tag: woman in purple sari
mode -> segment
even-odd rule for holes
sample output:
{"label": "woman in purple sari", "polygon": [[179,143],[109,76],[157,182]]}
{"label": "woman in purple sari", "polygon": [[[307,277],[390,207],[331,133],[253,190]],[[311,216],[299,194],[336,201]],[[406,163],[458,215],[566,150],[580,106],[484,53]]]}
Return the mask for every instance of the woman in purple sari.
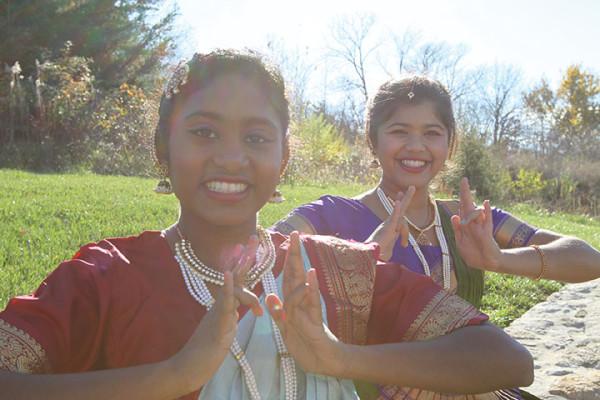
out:
{"label": "woman in purple sari", "polygon": [[[369,106],[366,129],[375,164],[382,167],[382,177],[377,187],[353,198],[327,195],[312,203],[298,207],[276,225],[276,229],[283,232],[298,230],[308,233],[330,235],[358,241],[377,241],[381,246],[381,258],[402,264],[416,272],[428,275],[446,289],[454,291],[478,307],[483,293],[483,272],[488,271],[524,276],[534,279],[542,278],[568,282],[580,282],[600,277],[600,253],[584,241],[532,226],[497,208],[492,209],[487,199],[480,208],[474,205],[466,178],[461,181],[459,200],[433,200],[430,194],[431,183],[451,156],[456,144],[455,123],[450,95],[442,84],[429,78],[416,76],[397,81],[389,81],[381,86]],[[401,218],[394,211],[395,205],[407,190],[415,191],[407,213]]]}

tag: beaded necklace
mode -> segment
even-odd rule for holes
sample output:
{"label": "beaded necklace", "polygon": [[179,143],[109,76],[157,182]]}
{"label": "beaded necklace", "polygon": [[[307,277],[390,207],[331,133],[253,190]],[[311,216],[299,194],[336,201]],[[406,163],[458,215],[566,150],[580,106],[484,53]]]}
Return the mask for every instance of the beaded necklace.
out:
{"label": "beaded necklace", "polygon": [[[202,263],[195,254],[189,242],[185,238],[177,225],[177,232],[180,239],[175,245],[175,257],[180,267],[188,291],[195,300],[209,310],[215,301],[204,281],[223,286],[224,282],[224,274]],[[247,282],[249,287],[253,288],[261,279],[265,296],[272,293],[279,295],[277,286],[272,270],[275,263],[275,248],[270,236],[262,227],[257,227],[259,239],[259,247],[257,251],[257,261],[254,267],[249,271]],[[281,334],[274,321],[271,319],[272,330],[275,343],[281,362],[281,366],[284,382],[285,400],[292,400],[296,398],[297,388],[297,380],[294,360],[288,352],[282,338]],[[240,367],[249,393],[252,400],[261,400],[260,394],[253,371],[244,351],[235,337],[230,349],[230,351]]]}
{"label": "beaded necklace", "polygon": [[[443,233],[439,212],[437,207],[433,207],[435,212],[433,224],[435,225],[435,231],[442,253],[442,268],[443,286],[447,291],[450,287],[450,277],[451,273],[450,262],[450,256],[447,242]],[[417,242],[409,232],[408,238],[412,248],[413,248],[423,267],[425,274],[430,277],[431,273],[429,265]],[[392,202],[382,189],[379,186],[376,191],[379,199],[389,216],[392,214],[394,207]],[[424,230],[429,229],[429,227],[422,229]]]}

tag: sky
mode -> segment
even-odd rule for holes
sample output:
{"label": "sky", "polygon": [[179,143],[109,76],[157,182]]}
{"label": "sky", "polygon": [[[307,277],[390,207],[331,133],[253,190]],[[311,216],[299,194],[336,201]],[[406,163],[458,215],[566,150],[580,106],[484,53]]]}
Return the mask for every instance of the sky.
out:
{"label": "sky", "polygon": [[494,1],[458,0],[394,0],[390,1],[374,0],[298,0],[294,1],[278,0],[177,0],[181,15],[181,22],[186,30],[184,52],[207,51],[217,47],[250,48],[263,49],[270,38],[278,38],[289,46],[303,49],[309,54],[323,54],[324,45],[328,42],[332,22],[344,15],[369,13],[375,16],[381,35],[391,32],[400,34],[408,30],[419,33],[423,41],[444,41],[452,45],[464,45],[467,49],[465,63],[472,65],[511,64],[522,71],[526,81],[537,82],[543,77],[556,85],[569,65],[578,64],[595,73],[600,73],[600,0],[498,0]]}

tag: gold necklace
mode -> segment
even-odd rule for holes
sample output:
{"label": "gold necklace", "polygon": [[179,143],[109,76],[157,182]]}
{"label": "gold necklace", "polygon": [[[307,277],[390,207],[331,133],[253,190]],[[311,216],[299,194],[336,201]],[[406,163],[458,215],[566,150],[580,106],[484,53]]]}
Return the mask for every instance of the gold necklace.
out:
{"label": "gold necklace", "polygon": [[[431,223],[425,227],[421,228],[415,224],[405,215],[404,218],[410,227],[411,227],[418,232],[416,239],[417,243],[421,245],[432,245],[431,241],[427,237],[425,233],[435,226],[435,215],[432,219]],[[427,211],[429,216],[429,212],[430,208],[429,207]],[[429,203],[430,206],[432,205],[430,201]]]}

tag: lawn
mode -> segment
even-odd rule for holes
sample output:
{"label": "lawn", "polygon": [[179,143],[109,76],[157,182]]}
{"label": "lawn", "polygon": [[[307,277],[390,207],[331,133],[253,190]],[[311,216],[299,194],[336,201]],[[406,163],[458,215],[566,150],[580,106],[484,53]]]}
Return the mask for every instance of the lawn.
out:
{"label": "lawn", "polygon": [[[173,223],[177,217],[177,202],[173,196],[160,196],[153,193],[155,180],[141,178],[84,174],[39,174],[10,170],[0,170],[0,221],[2,225],[0,236],[0,308],[14,295],[32,292],[47,274],[63,260],[71,257],[81,245],[107,237],[134,235],[143,230],[161,229]],[[498,325],[504,326],[561,286],[556,283],[543,281],[535,282],[525,279],[488,274],[486,294],[483,308]],[[584,238],[596,247],[600,247],[600,222],[582,216],[542,212],[531,206],[519,204],[507,210],[535,225]],[[297,205],[310,201],[325,193],[347,195],[356,194],[366,188],[359,185],[325,186],[282,186],[286,201],[280,204],[269,205],[261,212],[260,221],[265,226],[269,226]]]}

